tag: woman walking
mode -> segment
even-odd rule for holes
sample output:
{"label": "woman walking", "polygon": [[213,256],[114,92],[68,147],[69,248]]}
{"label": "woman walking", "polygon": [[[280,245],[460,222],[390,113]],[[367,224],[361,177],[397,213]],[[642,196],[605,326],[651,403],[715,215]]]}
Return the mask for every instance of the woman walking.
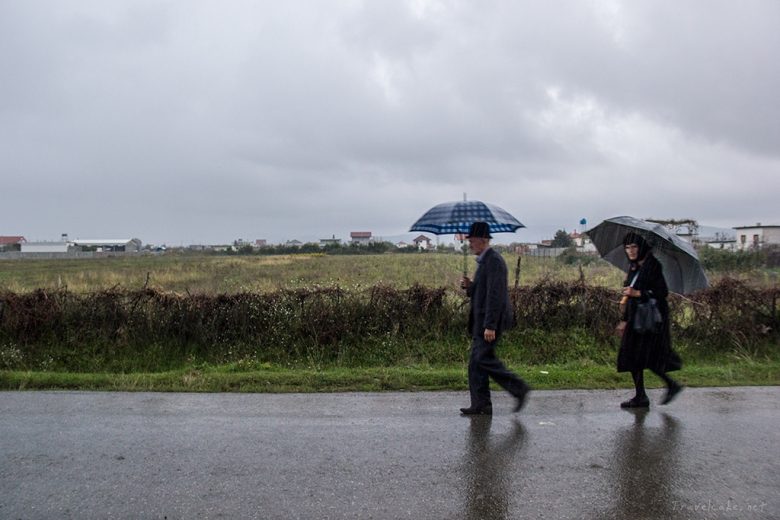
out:
{"label": "woman walking", "polygon": [[[628,233],[622,242],[630,265],[622,293],[621,308],[622,318],[617,327],[617,333],[621,335],[621,341],[617,363],[618,372],[631,372],[637,394],[631,399],[620,404],[624,408],[649,408],[649,400],[644,387],[644,370],[649,369],[665,382],[667,390],[661,404],[669,404],[684,387],[668,376],[667,372],[679,370],[682,364],[678,355],[672,350],[669,317],[669,309],[667,301],[668,290],[661,265],[651,252],[649,244],[638,234]],[[662,321],[659,332],[638,332],[634,327],[638,304],[648,302],[651,298],[655,299]]]}

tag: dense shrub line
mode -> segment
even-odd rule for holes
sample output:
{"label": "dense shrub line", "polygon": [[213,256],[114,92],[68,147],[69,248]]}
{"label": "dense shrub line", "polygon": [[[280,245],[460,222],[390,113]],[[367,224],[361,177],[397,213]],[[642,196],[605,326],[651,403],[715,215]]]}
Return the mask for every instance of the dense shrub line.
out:
{"label": "dense shrub line", "polygon": [[[0,369],[39,366],[67,369],[98,365],[119,369],[144,365],[146,369],[163,368],[187,359],[226,362],[249,358],[274,362],[304,360],[333,361],[347,356],[351,361],[389,363],[418,356],[417,345],[464,343],[468,304],[462,293],[417,285],[407,289],[379,285],[368,288],[319,287],[261,293],[221,295],[165,293],[152,289],[132,290],[112,289],[86,294],[50,290],[0,294]],[[714,350],[777,342],[780,327],[777,303],[780,288],[757,289],[727,278],[711,288],[688,298],[672,295],[670,302],[674,335]],[[618,291],[584,284],[545,280],[535,285],[512,288],[518,327],[510,334],[560,334],[569,331],[585,332],[606,349],[614,348],[611,334],[618,316]],[[453,354],[427,352],[428,359],[442,361]]]}
{"label": "dense shrub line", "polygon": [[780,247],[773,245],[769,245],[760,249],[752,249],[740,251],[734,251],[715,249],[707,247],[700,248],[698,252],[702,265],[707,271],[720,272],[744,272],[752,269],[767,268],[775,268],[780,266]]}

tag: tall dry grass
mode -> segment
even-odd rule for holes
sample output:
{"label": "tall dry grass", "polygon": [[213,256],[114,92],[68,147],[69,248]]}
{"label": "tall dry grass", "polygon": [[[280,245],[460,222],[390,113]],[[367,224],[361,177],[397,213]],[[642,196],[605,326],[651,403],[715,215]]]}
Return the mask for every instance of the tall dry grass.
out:
{"label": "tall dry grass", "polygon": [[[432,287],[457,287],[463,266],[463,257],[457,254],[426,253],[422,254],[392,254],[349,256],[305,255],[261,256],[173,255],[66,260],[26,260],[0,261],[0,290],[21,293],[42,289],[53,290],[67,288],[70,292],[85,293],[113,288],[136,289],[145,287],[165,291],[214,294],[248,292],[267,292],[281,289],[339,285],[348,287],[384,284],[402,288],[420,284]],[[520,285],[532,285],[542,280],[577,281],[582,277],[578,267],[562,265],[553,259],[523,257],[521,261]],[[621,273],[606,263],[598,262],[583,268],[584,278],[591,285],[616,287],[622,279]],[[506,254],[510,285],[514,285],[517,255]],[[472,256],[467,259],[468,271],[472,274],[476,265]]]}

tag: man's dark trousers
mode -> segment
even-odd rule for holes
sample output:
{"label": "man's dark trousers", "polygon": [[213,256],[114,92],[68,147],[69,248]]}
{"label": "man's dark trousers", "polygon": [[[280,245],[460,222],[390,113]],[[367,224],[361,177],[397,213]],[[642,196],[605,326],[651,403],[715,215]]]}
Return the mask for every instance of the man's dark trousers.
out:
{"label": "man's dark trousers", "polygon": [[483,408],[487,406],[492,406],[489,388],[489,379],[491,378],[512,395],[516,397],[522,394],[527,387],[525,383],[509,370],[505,366],[496,356],[495,349],[499,339],[498,334],[495,341],[488,344],[481,335],[473,335],[468,372],[469,387],[471,398],[471,406],[477,408]]}

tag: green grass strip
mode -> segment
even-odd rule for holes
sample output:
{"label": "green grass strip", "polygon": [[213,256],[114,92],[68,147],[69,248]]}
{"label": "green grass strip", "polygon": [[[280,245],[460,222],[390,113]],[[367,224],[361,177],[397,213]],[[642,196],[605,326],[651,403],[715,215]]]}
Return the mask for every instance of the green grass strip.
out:
{"label": "green grass strip", "polygon": [[[242,371],[229,367],[205,367],[158,373],[133,373],[127,374],[0,371],[0,390],[51,390],[138,391],[171,392],[253,392],[272,393],[307,392],[407,391],[467,390],[466,367],[442,367],[410,366],[395,367],[300,369],[271,367]],[[617,374],[613,367],[571,363],[563,365],[513,367],[536,389],[611,389],[632,387],[631,378],[627,373]],[[780,385],[780,362],[737,362],[718,365],[695,364],[686,366],[684,370],[673,375],[691,387],[729,386]],[[661,381],[648,373],[646,382],[649,387],[661,387]]]}

